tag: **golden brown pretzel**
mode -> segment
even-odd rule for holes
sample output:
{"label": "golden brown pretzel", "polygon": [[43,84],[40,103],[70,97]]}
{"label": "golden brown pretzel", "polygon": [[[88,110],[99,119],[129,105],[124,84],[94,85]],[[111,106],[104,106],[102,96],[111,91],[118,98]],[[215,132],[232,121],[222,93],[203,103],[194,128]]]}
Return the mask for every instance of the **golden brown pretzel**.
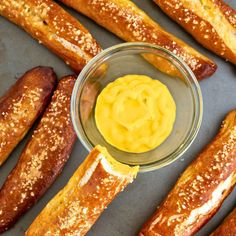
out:
{"label": "golden brown pretzel", "polygon": [[101,49],[96,41],[88,31],[78,21],[52,0],[0,0],[0,14],[25,30],[34,38],[54,52],[66,62],[75,72],[79,72],[91,58],[95,56]]}
{"label": "golden brown pretzel", "polygon": [[50,99],[57,82],[56,76],[52,68],[46,67],[37,67],[32,69],[27,72],[20,78],[17,81],[0,99],[0,166],[5,161],[16,146],[20,142],[36,120],[45,108]]}
{"label": "golden brown pretzel", "polygon": [[226,197],[228,196],[236,182],[236,109],[227,115],[218,134],[211,143],[207,146],[184,172],[181,176],[172,190],[161,205],[150,219],[144,225],[139,234],[141,236],[167,235],[170,236],[188,236],[192,235],[200,229],[217,211]]}
{"label": "golden brown pretzel", "polygon": [[139,167],[130,167],[116,161],[109,155],[105,149],[99,146],[96,146],[76,171],[67,184],[47,205],[30,226],[25,235],[28,236],[54,236],[75,235],[82,236],[86,234],[104,210],[117,194],[122,191],[127,184],[131,183],[136,176]]}
{"label": "golden brown pretzel", "polygon": [[69,76],[61,79],[53,96],[51,102],[47,108],[38,126],[34,132],[31,138],[25,147],[15,167],[9,175],[0,191],[0,232],[4,231],[14,224],[14,222],[32,206],[33,206],[50,186],[61,172],[69,157],[76,139],[76,135],[73,129],[70,117],[70,99],[75,80],[75,76]]}
{"label": "golden brown pretzel", "polygon": [[222,223],[210,236],[235,236],[236,234],[236,207],[226,218]]}
{"label": "golden brown pretzel", "polygon": [[222,57],[236,64],[236,10],[233,9],[221,0],[190,0],[192,1],[184,0],[154,0],[161,8],[163,11],[184,28],[200,43],[205,47]]}
{"label": "golden brown pretzel", "polygon": [[[185,61],[193,71],[198,79],[202,79],[211,75],[216,71],[216,64],[198,52],[176,37],[165,31],[144,12],[129,0],[60,0],[62,2],[87,16],[95,21],[124,40],[134,42],[132,41],[146,42],[158,45],[170,50]],[[166,67],[166,60],[162,61],[159,57],[157,68],[161,68]]]}

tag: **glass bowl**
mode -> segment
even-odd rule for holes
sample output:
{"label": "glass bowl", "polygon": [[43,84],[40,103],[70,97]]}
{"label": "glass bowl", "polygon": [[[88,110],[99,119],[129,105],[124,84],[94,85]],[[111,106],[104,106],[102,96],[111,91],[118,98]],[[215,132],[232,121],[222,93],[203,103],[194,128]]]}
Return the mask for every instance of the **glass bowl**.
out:
{"label": "glass bowl", "polygon": [[[74,128],[80,140],[88,151],[98,144],[106,147],[112,156],[121,162],[130,165],[139,165],[142,172],[149,171],[168,165],[182,155],[189,147],[198,133],[201,124],[202,116],[202,97],[199,85],[193,73],[190,69],[182,60],[166,49],[153,45],[145,43],[123,43],[104,50],[90,61],[84,68],[78,77],[73,92],[71,102],[71,115]],[[120,150],[107,143],[100,133],[96,126],[94,113],[97,97],[104,87],[109,83],[127,74],[136,74],[147,75],[154,79],[157,79],[166,85],[174,98],[176,105],[176,120],[171,134],[160,146],[150,151],[142,153],[131,153]]]}

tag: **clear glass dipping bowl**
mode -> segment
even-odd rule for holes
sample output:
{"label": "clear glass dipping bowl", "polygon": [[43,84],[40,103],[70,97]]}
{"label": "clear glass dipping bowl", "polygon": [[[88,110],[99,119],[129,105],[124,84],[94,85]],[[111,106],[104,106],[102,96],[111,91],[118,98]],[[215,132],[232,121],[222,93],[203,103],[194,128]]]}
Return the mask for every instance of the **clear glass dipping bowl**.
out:
{"label": "clear glass dipping bowl", "polygon": [[[74,128],[80,140],[89,152],[95,145],[99,144],[106,147],[112,156],[121,162],[130,165],[139,165],[142,172],[149,171],[160,168],[169,164],[181,156],[189,147],[198,133],[202,119],[202,97],[199,85],[193,73],[185,63],[171,52],[163,48],[154,45],[143,43],[126,43],[114,46],[103,51],[89,62],[82,71],[78,77],[73,91],[71,103],[71,115]],[[112,146],[104,140],[96,126],[94,113],[96,102],[96,98],[105,86],[118,78],[128,74],[136,74],[147,75],[154,79],[157,79],[166,85],[170,91],[175,101],[177,109],[176,119],[172,133],[160,146],[150,151],[141,154],[124,152]]]}

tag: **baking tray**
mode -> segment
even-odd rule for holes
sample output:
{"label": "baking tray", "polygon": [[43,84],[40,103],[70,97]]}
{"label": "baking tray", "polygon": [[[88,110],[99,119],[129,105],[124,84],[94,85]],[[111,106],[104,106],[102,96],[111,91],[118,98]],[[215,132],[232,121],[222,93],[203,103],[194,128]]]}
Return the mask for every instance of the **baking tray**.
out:
{"label": "baking tray", "polygon": [[[207,143],[212,139],[217,132],[221,121],[227,112],[236,108],[236,68],[231,64],[226,62],[208,51],[196,43],[184,30],[171,20],[150,0],[135,0],[134,2],[167,30],[182,39],[186,42],[211,58],[214,59],[218,66],[217,72],[211,77],[200,82],[202,90],[204,102],[204,115],[202,125],[199,134],[190,148],[181,158],[170,165],[159,170],[147,173],[139,174],[134,183],[130,185],[112,202],[87,235],[90,236],[135,236],[142,225],[155,210],[157,206],[161,203],[176,181],[181,173],[196,156]],[[29,35],[19,28],[0,16],[0,95],[2,95],[7,88],[15,82],[18,77],[31,68],[39,65],[52,66],[59,77],[73,73],[62,61],[44,47],[32,39]],[[52,197],[65,185],[72,174],[84,159],[88,153],[78,140],[72,154],[61,175],[38,203],[21,218],[13,228],[3,234],[5,236],[21,236],[38,214]],[[99,42],[104,49],[122,41],[87,18],[77,13],[66,8],[70,12],[85,25]],[[224,203],[220,210],[215,216],[197,235],[204,236],[209,234],[235,206],[236,198],[236,188]],[[7,161],[0,169],[0,187],[16,162],[26,142],[30,136],[30,133],[14,151]],[[228,0],[227,3],[236,8],[236,0]]]}

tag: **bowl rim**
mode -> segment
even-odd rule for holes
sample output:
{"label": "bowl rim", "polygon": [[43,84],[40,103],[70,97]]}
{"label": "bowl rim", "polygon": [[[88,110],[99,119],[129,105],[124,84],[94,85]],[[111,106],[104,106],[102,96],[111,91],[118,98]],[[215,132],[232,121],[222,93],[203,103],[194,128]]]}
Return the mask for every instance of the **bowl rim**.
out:
{"label": "bowl rim", "polygon": [[[194,104],[194,111],[193,120],[190,131],[189,131],[184,140],[174,151],[165,157],[160,160],[150,163],[140,165],[140,172],[146,172],[155,170],[161,168],[170,164],[182,156],[188,149],[191,145],[195,139],[200,129],[203,115],[203,100],[200,86],[194,74],[187,64],[180,58],[170,51],[162,47],[148,43],[132,42],[126,42],[128,43],[123,43],[112,46],[104,50],[91,59],[83,69],[78,76],[74,86],[71,98],[70,112],[71,116],[72,123],[77,136],[84,147],[90,152],[94,147],[94,146],[87,137],[84,131],[83,127],[81,123],[78,108],[79,110],[79,102],[82,90],[83,90],[83,86],[86,80],[86,76],[95,63],[112,55],[122,50],[138,47],[140,51],[141,47],[142,48],[150,49],[160,51],[166,54],[178,64],[175,66],[181,66],[181,68],[177,68],[182,72],[184,71],[187,75],[186,77],[189,83],[191,90],[196,92],[192,93]],[[77,96],[78,93],[80,96]],[[130,164],[124,163],[128,165]]]}

